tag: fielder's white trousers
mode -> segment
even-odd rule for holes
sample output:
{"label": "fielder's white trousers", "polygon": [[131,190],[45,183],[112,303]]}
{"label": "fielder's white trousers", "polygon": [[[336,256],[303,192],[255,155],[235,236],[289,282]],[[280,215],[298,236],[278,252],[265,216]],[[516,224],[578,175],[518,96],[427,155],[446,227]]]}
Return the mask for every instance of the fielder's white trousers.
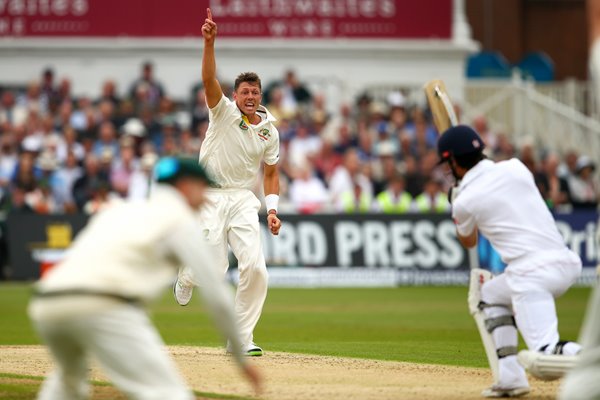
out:
{"label": "fielder's white trousers", "polygon": [[562,385],[558,398],[561,400],[592,400],[600,398],[600,290],[600,286],[597,285],[590,299],[587,309],[584,323],[580,337],[581,344],[583,348],[581,352],[580,358],[575,368],[568,373],[563,381]]}
{"label": "fielder's white trousers", "polygon": [[[55,370],[46,378],[38,395],[38,400],[80,400],[89,398],[88,371],[88,359],[90,355],[96,359],[112,383],[130,398],[138,400],[191,400],[195,398],[177,371],[176,366],[165,350],[163,341],[143,310],[136,306],[124,304],[87,314],[76,314],[59,318],[45,318],[39,315],[31,317],[35,327],[43,342],[48,346],[56,366]],[[44,299],[39,302],[51,302],[55,299]]]}
{"label": "fielder's white trousers", "polygon": [[[253,332],[259,320],[267,293],[268,281],[268,275],[261,240],[258,213],[261,203],[250,190],[242,189],[209,189],[207,193],[207,203],[203,206],[199,216],[208,245],[212,247],[212,253],[215,258],[215,266],[225,274],[229,266],[228,253],[228,245],[238,260],[239,281],[235,301],[235,309],[237,314],[242,344],[247,345],[253,341]],[[185,285],[195,285],[202,277],[193,278],[192,271],[189,267],[185,267],[180,270],[179,281]]]}

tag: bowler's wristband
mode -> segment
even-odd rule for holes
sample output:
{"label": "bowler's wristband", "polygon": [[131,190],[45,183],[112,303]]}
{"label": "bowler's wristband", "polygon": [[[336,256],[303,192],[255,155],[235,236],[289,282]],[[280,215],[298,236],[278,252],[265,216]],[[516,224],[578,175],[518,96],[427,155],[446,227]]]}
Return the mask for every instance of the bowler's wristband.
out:
{"label": "bowler's wristband", "polygon": [[279,196],[275,194],[270,194],[266,196],[265,197],[265,202],[267,213],[270,213],[272,209],[273,210],[274,210],[276,214],[278,209]]}

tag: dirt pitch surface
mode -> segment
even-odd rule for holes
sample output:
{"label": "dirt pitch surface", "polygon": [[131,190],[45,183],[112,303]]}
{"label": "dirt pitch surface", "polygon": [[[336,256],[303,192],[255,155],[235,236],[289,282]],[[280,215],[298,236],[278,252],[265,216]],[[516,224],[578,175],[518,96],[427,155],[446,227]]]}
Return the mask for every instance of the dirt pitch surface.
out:
{"label": "dirt pitch surface", "polygon": [[[267,352],[265,356],[251,360],[261,369],[265,378],[265,391],[260,398],[267,400],[339,400],[354,399],[359,400],[408,399],[481,399],[479,392],[491,383],[491,374],[485,369],[333,357],[277,352]],[[250,386],[242,379],[232,359],[221,349],[187,346],[169,346],[168,350],[175,360],[190,386],[196,391],[253,398]],[[0,346],[0,372],[32,376],[44,376],[53,367],[47,352],[42,346]],[[527,399],[555,399],[559,382],[546,382],[530,379],[532,390]],[[94,366],[91,372],[91,379],[106,381],[106,377]]]}

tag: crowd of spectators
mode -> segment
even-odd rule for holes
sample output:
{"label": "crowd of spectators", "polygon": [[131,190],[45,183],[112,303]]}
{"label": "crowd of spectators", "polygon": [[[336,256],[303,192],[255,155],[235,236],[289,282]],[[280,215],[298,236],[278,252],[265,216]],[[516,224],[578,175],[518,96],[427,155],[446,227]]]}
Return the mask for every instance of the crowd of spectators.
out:
{"label": "crowd of spectators", "polygon": [[[31,82],[23,91],[2,89],[0,103],[0,210],[5,212],[36,213],[94,213],[117,199],[143,199],[147,194],[153,165],[160,156],[170,155],[197,156],[208,125],[208,113],[201,85],[194,85],[188,102],[178,104],[170,98],[167,89],[155,78],[152,62],[142,64],[140,77],[122,91],[110,79],[104,82],[97,97],[74,96],[69,78],[55,79],[55,71],[50,68],[43,70],[39,81]],[[353,213],[379,212],[388,213],[424,212],[448,212],[445,191],[453,182],[449,171],[439,165],[435,147],[438,134],[432,124],[427,110],[408,102],[401,92],[390,92],[385,99],[375,98],[366,93],[342,105],[337,112],[329,113],[325,96],[307,88],[293,71],[287,71],[280,81],[263,83],[263,102],[277,119],[281,142],[281,212],[300,213],[332,212]],[[562,156],[527,142],[515,147],[509,135],[489,130],[484,116],[472,120],[472,125],[484,138],[487,156],[497,161],[517,156],[530,168],[549,207],[560,211],[583,208],[597,209],[599,192],[594,176],[595,164],[589,157],[570,152]],[[260,186],[257,181],[256,191],[261,199]]]}

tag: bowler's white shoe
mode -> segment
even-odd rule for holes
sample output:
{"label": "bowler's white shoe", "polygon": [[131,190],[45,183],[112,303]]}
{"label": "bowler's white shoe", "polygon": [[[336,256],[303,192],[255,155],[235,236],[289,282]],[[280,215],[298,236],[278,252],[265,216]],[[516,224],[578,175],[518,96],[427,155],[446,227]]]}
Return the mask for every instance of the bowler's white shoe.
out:
{"label": "bowler's white shoe", "polygon": [[263,349],[258,346],[255,343],[251,342],[245,349],[245,354],[248,356],[256,357],[258,356],[262,356],[263,354]]}
{"label": "bowler's white shoe", "polygon": [[[244,351],[243,349],[245,355],[251,357],[256,357],[263,356],[263,352],[262,348],[261,348],[253,342],[250,343],[250,344],[243,346]],[[232,353],[230,342],[228,341],[226,348],[227,353]]]}
{"label": "bowler's white shoe", "polygon": [[192,297],[193,293],[193,286],[185,286],[177,279],[173,286],[173,293],[176,301],[179,305],[183,306],[187,305],[190,301]]}
{"label": "bowler's white shoe", "polygon": [[518,397],[526,395],[530,392],[530,387],[503,388],[497,385],[492,385],[492,386],[482,391],[482,396],[488,398]]}

